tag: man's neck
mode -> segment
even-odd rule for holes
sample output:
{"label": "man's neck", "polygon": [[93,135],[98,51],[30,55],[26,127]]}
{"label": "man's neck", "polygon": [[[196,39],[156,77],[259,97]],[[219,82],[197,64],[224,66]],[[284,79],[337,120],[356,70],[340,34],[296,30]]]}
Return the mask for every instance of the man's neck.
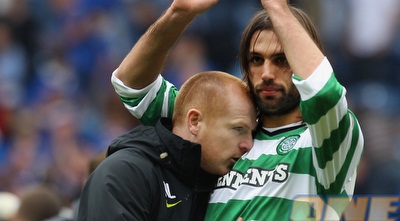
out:
{"label": "man's neck", "polygon": [[262,126],[265,128],[273,128],[280,127],[291,124],[303,121],[300,111],[296,111],[283,115],[262,115],[261,118],[262,122]]}

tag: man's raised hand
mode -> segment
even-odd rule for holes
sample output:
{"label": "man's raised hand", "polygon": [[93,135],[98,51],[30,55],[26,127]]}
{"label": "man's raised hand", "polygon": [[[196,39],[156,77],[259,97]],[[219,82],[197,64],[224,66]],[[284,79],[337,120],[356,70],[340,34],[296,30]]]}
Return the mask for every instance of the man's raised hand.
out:
{"label": "man's raised hand", "polygon": [[217,0],[174,0],[171,6],[173,8],[176,10],[184,11],[193,15],[196,15],[202,13],[206,11],[216,4],[219,1]]}

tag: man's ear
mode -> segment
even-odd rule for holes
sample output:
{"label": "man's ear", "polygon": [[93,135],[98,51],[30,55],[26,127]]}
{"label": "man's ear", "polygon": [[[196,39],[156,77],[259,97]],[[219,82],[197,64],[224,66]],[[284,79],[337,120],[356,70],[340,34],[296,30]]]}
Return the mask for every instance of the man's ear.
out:
{"label": "man's ear", "polygon": [[190,109],[187,114],[187,124],[188,128],[192,135],[196,136],[197,135],[200,128],[199,123],[202,119],[202,115],[200,111],[196,109]]}

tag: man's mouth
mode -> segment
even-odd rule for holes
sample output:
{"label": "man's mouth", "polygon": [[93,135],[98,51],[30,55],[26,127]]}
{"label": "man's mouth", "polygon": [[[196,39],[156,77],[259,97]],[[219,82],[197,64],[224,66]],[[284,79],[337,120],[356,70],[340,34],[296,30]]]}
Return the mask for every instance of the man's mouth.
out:
{"label": "man's mouth", "polygon": [[280,89],[276,87],[264,87],[260,89],[259,88],[258,92],[263,95],[276,95],[279,91],[280,93]]}

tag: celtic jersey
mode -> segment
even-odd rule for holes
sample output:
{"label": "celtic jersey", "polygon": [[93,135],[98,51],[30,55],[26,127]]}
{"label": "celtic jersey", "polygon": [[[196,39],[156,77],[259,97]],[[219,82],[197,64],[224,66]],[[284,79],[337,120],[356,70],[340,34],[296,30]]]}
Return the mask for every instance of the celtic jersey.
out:
{"label": "celtic jersey", "polygon": [[[293,81],[301,94],[300,110],[304,121],[278,128],[259,128],[255,135],[253,148],[240,159],[236,163],[232,171],[219,179],[211,196],[205,220],[236,220],[240,216],[246,220],[285,220],[311,217],[314,210],[310,209],[312,204],[303,196],[322,196],[322,200],[331,195],[341,195],[350,197],[354,189],[357,168],[363,151],[363,136],[356,117],[348,108],[345,96],[347,90],[336,80],[331,66],[326,58],[306,81],[293,76]],[[177,92],[176,88],[160,76],[154,83],[141,90],[134,90],[125,86],[120,80],[113,76],[112,83],[128,110],[145,124],[153,124],[162,116],[171,116],[174,102]],[[346,205],[332,205],[328,207],[340,213]]]}

